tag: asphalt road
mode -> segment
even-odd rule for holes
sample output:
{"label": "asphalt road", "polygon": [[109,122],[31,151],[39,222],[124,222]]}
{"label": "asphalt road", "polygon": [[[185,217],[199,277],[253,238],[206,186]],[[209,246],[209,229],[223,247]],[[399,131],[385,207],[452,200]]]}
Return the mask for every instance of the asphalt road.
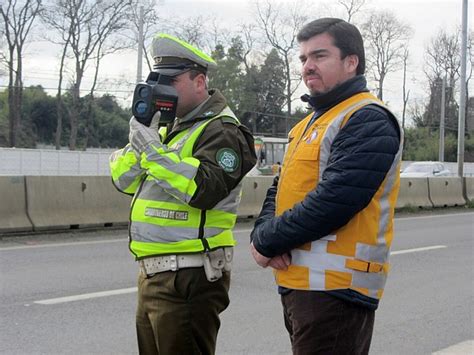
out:
{"label": "asphalt road", "polygon": [[[126,230],[109,230],[97,232],[52,234],[2,238],[0,242],[0,354],[137,354],[134,324],[134,315],[136,300],[135,283],[137,268],[127,249]],[[392,268],[382,302],[376,314],[376,322],[371,354],[429,354],[456,346],[460,347],[459,354],[472,353],[474,294],[473,279],[474,263],[473,258],[474,212],[454,214],[414,216],[396,219],[396,232],[391,260]],[[290,346],[281,315],[281,307],[270,270],[257,267],[248,252],[248,236],[253,223],[238,223],[236,230],[237,246],[231,286],[231,304],[222,316],[222,323],[216,354],[291,354]]]}

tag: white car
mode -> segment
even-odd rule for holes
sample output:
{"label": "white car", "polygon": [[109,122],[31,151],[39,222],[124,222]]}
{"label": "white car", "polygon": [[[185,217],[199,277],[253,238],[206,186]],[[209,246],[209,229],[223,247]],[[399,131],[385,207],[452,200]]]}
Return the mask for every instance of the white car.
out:
{"label": "white car", "polygon": [[422,161],[420,162],[414,162],[409,165],[401,172],[400,177],[434,177],[451,176],[452,174],[450,170],[446,168],[444,164],[440,162],[426,161]]}

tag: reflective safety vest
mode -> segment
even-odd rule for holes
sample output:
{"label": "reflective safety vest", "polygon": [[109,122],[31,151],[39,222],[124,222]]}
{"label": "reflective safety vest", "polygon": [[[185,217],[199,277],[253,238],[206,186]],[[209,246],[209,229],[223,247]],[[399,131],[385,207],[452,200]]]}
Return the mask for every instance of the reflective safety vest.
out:
{"label": "reflective safety vest", "polygon": [[232,190],[229,195],[210,210],[202,210],[192,207],[188,204],[197,188],[194,178],[200,163],[197,159],[193,158],[193,147],[205,128],[210,122],[224,117],[229,118],[237,124],[241,124],[230,109],[226,108],[218,115],[210,119],[198,122],[188,129],[184,130],[171,139],[166,146],[152,146],[141,156],[141,166],[147,169],[148,174],[144,177],[138,190],[135,194],[132,202],[130,228],[130,250],[135,256],[137,260],[155,255],[193,253],[236,245],[232,231],[236,222],[238,205],[240,201],[242,183]]}
{"label": "reflective safety vest", "polygon": [[[331,234],[291,251],[291,264],[287,271],[275,270],[276,284],[292,289],[319,290],[351,289],[376,300],[381,298],[389,269],[388,259],[393,235],[393,216],[400,183],[399,171],[403,142],[402,130],[399,129],[401,135],[399,150],[383,182],[367,206],[353,217],[348,223]],[[325,113],[306,129],[312,115],[308,116],[294,127],[289,134],[290,142],[284,160],[279,181],[276,200],[276,214],[280,215],[285,211],[304,199],[307,193],[316,188],[328,163],[332,144],[339,131],[347,122],[355,111],[369,104],[376,104],[385,108],[382,102],[370,93],[359,93],[340,103]]]}

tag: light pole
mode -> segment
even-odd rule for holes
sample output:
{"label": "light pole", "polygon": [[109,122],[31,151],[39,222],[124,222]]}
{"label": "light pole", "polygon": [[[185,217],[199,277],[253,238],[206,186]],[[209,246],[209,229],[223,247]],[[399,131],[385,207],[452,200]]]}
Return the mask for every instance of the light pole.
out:
{"label": "light pole", "polygon": [[468,2],[467,0],[463,0],[462,13],[462,31],[461,50],[461,54],[460,93],[459,118],[458,121],[458,148],[457,146],[458,176],[463,178],[464,150],[464,143],[466,104],[466,68],[467,46],[467,14]]}
{"label": "light pole", "polygon": [[144,7],[140,6],[139,14],[138,33],[138,43],[137,64],[137,75],[136,82],[138,83],[142,81],[142,73],[143,51],[143,37]]}
{"label": "light pole", "polygon": [[445,115],[446,83],[446,75],[442,80],[441,104],[441,111],[440,120],[439,135],[440,133],[439,140],[439,159],[437,159],[441,162],[444,162],[444,147],[445,125]]}

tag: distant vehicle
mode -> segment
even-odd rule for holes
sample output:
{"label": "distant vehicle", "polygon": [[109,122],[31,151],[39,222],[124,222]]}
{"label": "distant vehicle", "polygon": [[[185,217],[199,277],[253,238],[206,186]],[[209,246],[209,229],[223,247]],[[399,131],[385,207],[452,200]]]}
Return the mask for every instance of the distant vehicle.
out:
{"label": "distant vehicle", "polygon": [[265,137],[255,137],[254,141],[255,143],[255,149],[257,156],[257,164],[248,175],[275,175],[279,167],[283,161],[284,154],[286,150],[288,140],[287,138]]}
{"label": "distant vehicle", "polygon": [[444,164],[440,162],[426,161],[422,161],[420,162],[414,162],[409,165],[401,172],[400,177],[434,177],[451,176],[452,174],[450,170],[446,168]]}

